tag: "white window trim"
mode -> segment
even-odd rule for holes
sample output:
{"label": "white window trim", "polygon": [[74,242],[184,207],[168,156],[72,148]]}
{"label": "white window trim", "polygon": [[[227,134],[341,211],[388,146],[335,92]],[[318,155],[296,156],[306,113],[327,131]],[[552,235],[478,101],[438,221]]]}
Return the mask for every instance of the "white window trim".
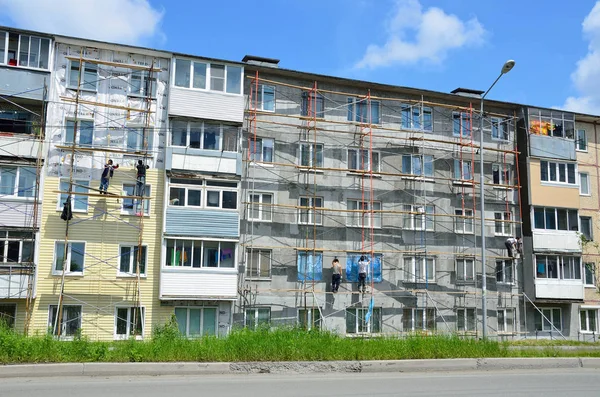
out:
{"label": "white window trim", "polygon": [[[472,185],[474,181],[475,177],[474,170],[474,163],[471,161],[463,159],[454,159],[453,170],[453,183],[460,184],[465,184]],[[465,163],[469,165],[469,170],[471,179],[464,179],[464,165]],[[456,180],[456,169],[457,163],[460,168],[460,178]]]}
{"label": "white window trim", "polygon": [[[494,212],[494,236],[513,236],[513,228],[512,223],[514,218],[512,212],[500,211],[502,212]],[[502,232],[496,232],[496,223],[500,223],[501,225]],[[496,214],[501,214],[501,218],[496,220]],[[509,219],[506,219],[508,214]],[[508,228],[508,231],[505,230]]]}
{"label": "white window trim", "polygon": [[[315,325],[315,329],[322,329],[323,320],[321,317],[321,309],[318,307],[309,307],[305,308],[298,308],[297,315],[297,323],[299,327],[302,325],[303,310],[307,312],[307,317],[306,330],[309,331],[313,329],[313,322]],[[314,317],[314,313],[318,313],[319,318],[315,322]]]}
{"label": "white window trim", "polygon": [[[502,185],[511,185],[511,170],[508,166],[507,164],[496,163],[492,163],[492,177],[491,181],[495,188],[509,189],[509,187],[501,186]],[[499,171],[499,183],[495,185],[493,178],[493,169],[496,165],[497,166]],[[506,178],[506,173],[508,173],[508,179],[510,180],[505,180]]]}
{"label": "white window trim", "polygon": [[[66,247],[67,253],[65,260],[67,267],[65,271],[65,276],[71,276],[80,277],[84,276],[85,271],[86,267],[87,245],[87,241],[69,240]],[[80,243],[84,244],[83,255],[82,272],[74,272],[70,271],[70,265],[71,251],[72,243]],[[61,243],[64,244],[64,240],[54,240],[53,254],[52,271],[52,275],[57,276],[61,276],[64,270],[56,270],[57,256],[56,258],[57,250],[57,243]]]}
{"label": "white window trim", "polygon": [[[558,329],[561,333],[563,329],[563,315],[561,307],[540,307],[541,314],[537,309],[535,313],[541,316],[542,328],[541,330],[536,330],[536,332],[554,332]],[[560,327],[555,327],[554,323],[553,312],[555,310],[560,310],[560,323],[561,321]],[[550,329],[544,329],[545,322],[546,320],[544,316],[548,317],[550,324]],[[546,316],[543,312],[545,310],[550,310],[550,317]]]}
{"label": "white window trim", "polygon": [[[268,138],[260,136],[261,137],[257,136],[256,149],[257,153],[259,149],[260,149],[260,160],[258,161],[252,159],[253,153],[252,153],[254,142],[252,137],[250,138],[249,149],[250,165],[254,166],[267,167],[274,167],[275,153],[275,138]],[[264,147],[263,142],[265,140],[269,140],[273,142],[272,149],[272,159],[270,162],[266,162],[264,157],[264,153],[263,151]],[[258,142],[260,139],[260,148],[258,146]],[[258,155],[258,153],[254,154],[254,155]]]}
{"label": "white window trim", "polygon": [[[584,287],[587,288],[596,288],[597,279],[596,278],[596,263],[594,262],[584,262],[582,266]],[[588,264],[593,265],[592,275],[594,282],[594,284],[588,284],[586,281],[585,271],[587,263]]]}
{"label": "white window trim", "polygon": [[[87,213],[89,210],[89,197],[74,193],[71,197],[71,211],[74,213]],[[86,209],[84,210],[79,209],[75,209],[75,201],[79,197],[86,197]],[[64,203],[61,199],[61,193],[57,193],[57,202],[56,211],[62,211]],[[78,180],[74,180],[73,183],[76,184],[88,183],[88,187],[92,187],[89,179],[80,179]],[[60,183],[64,181],[68,181],[68,178],[60,178],[58,182],[58,187],[60,191]]]}
{"label": "white window trim", "polygon": [[[351,103],[347,100],[346,105],[346,111],[348,111],[348,106],[353,106],[351,111],[352,115],[352,120],[347,120],[346,116],[346,121],[356,124],[360,125],[369,124],[369,121],[358,121],[358,109],[364,102],[364,106],[368,106],[367,102],[367,98],[353,97],[348,97],[347,99],[352,99]],[[373,108],[373,104],[377,102],[379,110],[379,120],[375,123],[372,119],[372,114],[368,115],[371,119],[371,125],[382,125],[381,102],[375,100],[371,100],[371,113]]]}
{"label": "white window trim", "polygon": [[[591,192],[590,173],[588,172],[580,172],[576,175],[578,175],[579,183],[579,192],[580,196],[591,196]],[[583,193],[582,190],[583,184],[581,178],[582,173],[583,174],[587,175],[587,181],[586,185],[588,193]]]}
{"label": "white window trim", "polygon": [[[132,310],[137,307],[131,306],[127,306],[119,305],[115,307],[114,316],[114,329],[113,336],[114,340],[128,340],[131,336],[131,330],[132,324],[130,320]],[[126,334],[124,335],[117,334],[118,309],[127,309],[127,321]],[[142,314],[141,317],[142,335],[135,335],[135,340],[142,340],[145,332],[145,324],[146,310],[145,306],[140,306],[139,308]]]}
{"label": "white window trim", "polygon": [[[473,121],[470,113],[466,112],[452,112],[452,136],[459,138],[462,136],[464,138],[470,138],[473,133]],[[465,129],[463,128],[461,133],[460,131],[457,135],[454,130],[454,126],[456,119],[456,115],[461,115],[457,118],[460,120],[460,125],[464,127],[463,123],[467,120],[470,124],[470,132],[467,128],[468,133],[466,134],[464,133]]]}
{"label": "white window trim", "polygon": [[[598,322],[599,318],[599,311],[598,309],[590,308],[584,308],[580,307],[579,310],[579,333],[584,334],[597,334],[599,331],[599,326]],[[589,314],[591,311],[595,317],[595,320],[596,330],[589,330],[590,317]],[[586,330],[583,330],[581,322],[581,312],[584,311],[588,313],[586,316]]]}
{"label": "white window trim", "polygon": [[[172,84],[173,88],[209,92],[213,92],[225,95],[238,96],[244,96],[244,67],[237,65],[230,65],[226,63],[221,63],[215,62],[214,64],[221,66],[224,66],[224,91],[217,90],[213,90],[211,86],[211,63],[203,60],[187,58],[188,57],[175,57],[173,64],[174,65],[171,78],[173,83]],[[178,59],[190,62],[190,83],[188,87],[183,87],[175,85],[175,81],[177,64]],[[227,77],[229,71],[229,67],[236,68],[240,68],[241,79],[240,80],[240,93],[231,93],[227,92]],[[199,88],[193,87],[194,71],[194,63],[198,63],[206,65],[205,88]]]}
{"label": "white window trim", "polygon": [[[170,129],[168,143],[168,147],[186,148],[188,150],[205,150],[214,153],[220,152],[237,153],[237,148],[240,142],[236,142],[236,151],[225,150],[224,143],[224,128],[227,127],[237,128],[238,130],[237,134],[239,134],[239,127],[223,123],[212,123],[201,120],[193,121],[173,119],[169,121]],[[219,125],[219,149],[212,149],[204,148],[204,133],[206,124],[213,126]],[[186,123],[186,144],[185,146],[173,144],[173,124],[177,123]],[[192,123],[197,124],[201,124],[200,138],[200,148],[194,148],[190,147],[190,132]]]}
{"label": "white window trim", "polygon": [[[475,258],[471,257],[463,257],[455,259],[455,263],[456,283],[459,284],[474,284],[477,279],[477,275],[475,267]],[[467,264],[469,260],[472,264],[470,265],[472,269],[473,279],[469,280],[465,278],[468,273],[467,270]],[[458,267],[459,269],[459,261],[464,261],[464,274],[459,279]]]}
{"label": "white window trim", "polygon": [[[9,35],[11,32],[8,30],[4,30],[5,35],[4,42],[3,46],[5,51],[4,58],[0,60],[0,64],[13,68],[17,68],[38,71],[42,70],[47,71],[52,69],[53,51],[52,53],[53,45],[53,40],[50,38],[32,35],[22,35],[29,37],[29,49],[28,54],[29,56],[31,45],[31,37],[40,39],[40,52],[37,56],[41,56],[41,43],[43,38],[49,41],[48,56],[48,68],[40,68],[29,66],[19,66],[20,58],[21,34],[12,31],[12,33],[18,35],[18,46],[16,56],[17,65],[8,65],[8,55]],[[0,36],[0,42],[3,41]]]}
{"label": "white window trim", "polygon": [[[235,258],[237,258],[238,246],[239,241],[232,239],[207,239],[183,237],[164,237],[162,243],[163,245],[164,259],[161,264],[161,268],[178,271],[180,269],[189,271],[208,272],[237,272],[237,268]],[[201,243],[201,252],[200,267],[186,266],[167,266],[167,240],[186,241],[192,241],[194,244]],[[234,251],[232,255],[234,267],[208,267],[204,266],[204,242],[217,243],[234,243]],[[189,262],[193,263],[192,257]],[[192,255],[193,257],[193,249],[192,251]],[[219,260],[219,266],[220,264],[220,258]],[[220,250],[220,244],[219,245]]]}
{"label": "white window trim", "polygon": [[[407,156],[411,156],[411,162],[410,173],[406,174],[407,173],[401,172],[404,174],[401,179],[408,179],[412,180],[433,182],[435,173],[435,159],[433,155],[415,154],[403,154],[402,157]],[[421,163],[422,174],[415,174],[413,168],[413,163],[412,161],[414,157],[420,157]],[[431,157],[432,171],[433,175],[425,175],[424,170],[425,170],[425,166],[424,157],[426,156]]]}
{"label": "white window trim", "polygon": [[[465,334],[475,333],[477,330],[477,311],[476,307],[460,307],[456,309],[456,330],[458,333]],[[458,312],[464,312],[463,316],[464,322],[462,325],[464,329],[459,331]],[[469,321],[468,316],[469,311],[472,311],[473,315],[473,322],[474,328],[470,330],[466,328],[468,328]]]}
{"label": "white window trim", "polygon": [[[220,211],[237,212],[239,208],[239,183],[237,187],[211,186],[206,182],[222,182],[233,183],[229,180],[204,179],[201,184],[194,184],[172,183],[169,179],[168,191],[170,196],[170,189],[172,188],[185,189],[185,201],[184,205],[176,205],[171,203],[170,198],[167,202],[168,207],[177,208],[183,208],[191,210],[211,210]],[[236,192],[236,208],[233,209],[229,208],[222,208],[223,204],[223,192]],[[194,206],[188,205],[188,190],[194,190],[201,191],[201,206]],[[208,191],[214,192],[219,191],[219,207],[210,207],[207,205]]]}
{"label": "white window trim", "polygon": [[[498,334],[505,335],[512,335],[516,333],[517,331],[516,310],[515,308],[507,308],[499,307],[498,306],[497,311],[498,312],[502,311],[504,320],[503,326],[504,330],[500,331],[500,327],[498,324]],[[512,327],[513,331],[507,331],[507,327],[508,323],[507,319],[508,319],[507,313],[512,310]],[[497,317],[498,319],[498,314]]]}
{"label": "white window trim", "polygon": [[[247,220],[252,222],[271,223],[273,222],[273,211],[275,203],[275,194],[272,192],[249,192],[248,203],[248,213]],[[271,195],[271,204],[265,206],[263,203],[265,195]],[[253,218],[252,213],[256,205],[258,208],[258,218]],[[253,195],[259,195],[259,202],[253,202],[252,200]],[[268,212],[270,219],[266,220],[262,218],[264,212]]]}
{"label": "white window trim", "polygon": [[[50,304],[48,307],[48,329],[51,329],[50,334],[56,337],[54,328],[52,324],[52,308],[55,307],[57,308],[57,322],[58,320],[58,305],[54,304]],[[61,322],[64,321],[64,313],[66,307],[80,307],[80,314],[79,318],[80,324],[79,330],[81,331],[83,326],[83,305],[71,304],[62,305],[63,312],[63,316],[61,316]],[[68,341],[74,339],[75,335],[65,335],[66,330],[61,327],[60,340]]]}
{"label": "white window trim", "polygon": [[[348,209],[350,202],[355,202],[357,209],[352,212],[347,212],[346,221],[346,227],[368,228],[381,229],[383,226],[383,217],[382,212],[373,212],[371,215],[371,211],[382,211],[383,205],[381,201],[373,201],[372,204],[379,204],[379,209],[371,209],[371,202],[367,201],[363,201],[360,199],[348,199],[346,203]],[[368,209],[364,210],[360,210],[359,208],[361,204],[365,205],[366,203]],[[352,224],[351,219],[355,216],[357,216],[357,224]],[[362,217],[363,213],[362,211],[364,211],[365,218]],[[371,225],[371,220],[373,220],[374,225]],[[375,224],[379,221],[379,225]],[[364,218],[364,224],[362,224]]]}
{"label": "white window trim", "polygon": [[[219,334],[218,330],[219,326],[218,316],[219,318],[219,310],[218,306],[175,306],[174,310],[177,309],[186,309],[186,331],[184,337],[193,339],[205,337],[204,330],[204,325],[205,313],[204,309],[215,309],[215,329],[213,335],[217,336]],[[201,333],[198,335],[189,335],[190,321],[190,310],[201,310],[201,316],[200,327]]]}
{"label": "white window trim", "polygon": [[[576,151],[586,153],[588,152],[589,143],[586,129],[581,128],[577,129],[576,127],[575,132],[575,147]],[[580,146],[579,147],[578,131],[580,131],[580,130],[584,132],[585,140],[585,145],[586,149],[584,150],[579,148]]]}
{"label": "white window trim", "polygon": [[144,98],[148,97],[148,94],[132,93],[131,89],[133,86],[132,82],[132,78],[134,73],[141,73],[141,89],[145,91],[146,85],[148,80],[152,80],[151,86],[152,90],[150,98],[156,99],[157,95],[158,87],[158,76],[150,77],[150,70],[133,70],[129,73],[128,77],[127,96],[137,98]]}
{"label": "white window trim", "polygon": [[[80,91],[97,93],[99,84],[99,74],[100,69],[98,64],[91,61],[81,61],[70,60],[67,66],[68,68],[66,74],[66,87],[71,90],[79,90]],[[87,64],[92,64],[96,65],[97,72],[95,82],[95,88],[91,88],[85,87],[83,75],[85,71]],[[70,83],[71,68],[73,64],[78,64],[79,68],[79,78],[81,87],[73,86]],[[83,74],[82,73],[82,67],[83,69]]]}
{"label": "white window trim", "polygon": [[[323,225],[324,212],[324,197],[318,196],[319,197],[307,196],[300,196],[298,199],[298,206],[304,208],[298,208],[297,215],[297,224],[302,225]],[[302,215],[301,211],[308,211],[308,218],[306,222],[302,222]],[[309,205],[305,207],[301,204],[301,199],[308,199],[309,201]],[[321,208],[314,205],[316,199],[321,199]],[[315,222],[316,212],[320,212],[320,222]],[[310,205],[312,203],[314,207]]]}
{"label": "white window trim", "polygon": [[[400,112],[401,116],[400,125],[403,130],[420,131],[432,132],[434,123],[433,118],[433,108],[429,106],[422,106],[422,104],[414,104],[402,103],[400,106]],[[431,116],[431,128],[429,129],[424,128],[424,115],[427,108]],[[419,120],[420,126],[415,127],[413,118],[412,113],[414,108],[419,108]],[[410,126],[404,126],[404,119],[402,116],[403,111],[408,108],[411,114],[409,121]]]}
{"label": "white window trim", "polygon": [[[0,242],[4,242],[4,252],[0,251],[0,265],[5,266],[18,266],[27,262],[23,260],[23,245],[27,242],[32,244],[33,254],[35,257],[35,253],[37,238],[33,239],[29,239],[24,237],[11,237],[7,232],[7,230],[10,234],[10,231],[5,229],[0,229],[1,236],[0,237]],[[17,242],[19,245],[19,255],[18,253],[19,260],[16,262],[8,262],[8,256],[9,242]]]}
{"label": "white window trim", "polygon": [[[124,208],[124,199],[121,199],[120,210],[120,214],[123,216],[131,216],[138,217],[137,213],[135,209],[129,210]],[[143,217],[150,217],[152,213],[151,199],[144,199],[146,202],[144,205],[144,212]],[[144,190],[144,197],[150,197],[153,187],[151,183],[146,183]],[[130,183],[122,183],[121,185],[122,189],[120,190],[124,191],[125,186],[133,186],[135,193],[136,185],[135,181]],[[134,208],[136,200],[135,196],[131,196],[134,203]]]}
{"label": "white window trim", "polygon": [[[536,279],[547,280],[565,280],[569,281],[574,280],[581,280],[583,284],[586,281],[581,279],[585,277],[584,270],[582,267],[582,260],[581,256],[572,254],[534,254],[534,274]],[[537,277],[537,256],[549,258],[547,257],[551,257],[557,259],[556,263],[557,267],[557,273],[558,277]],[[580,270],[580,278],[564,278],[564,270],[565,258],[574,258],[578,259]],[[546,274],[548,274],[548,267],[546,264]]]}
{"label": "white window trim", "polygon": [[[577,228],[578,228],[577,232],[579,232],[580,225],[578,224],[580,223],[579,219],[580,217],[578,209],[574,208],[551,207],[541,206],[532,206],[531,211],[532,229],[535,230],[565,231],[572,231],[570,226],[572,226],[569,220],[568,211],[575,211],[577,216]],[[535,228],[535,210],[536,208],[540,209],[544,209],[544,227],[546,223],[545,211],[549,209],[554,210],[554,220],[556,227],[552,229],[546,228]],[[566,230],[558,228],[558,210],[563,210],[567,211],[567,217],[568,229]]]}
{"label": "white window trim", "polygon": [[[437,315],[437,310],[434,308],[404,308],[402,314],[404,317],[404,310],[411,310],[411,320],[410,318],[411,326],[409,330],[403,328],[403,332],[434,332],[437,328],[437,323],[436,319]],[[434,315],[433,330],[427,328],[427,310],[433,311]],[[415,327],[417,314],[418,311],[422,312],[422,321],[423,327],[419,329]]]}
{"label": "white window trim", "polygon": [[[502,262],[502,281],[497,281],[498,271],[496,270],[495,269],[496,275],[495,279],[497,284],[508,285],[515,285],[516,283],[516,279],[515,268],[512,260],[496,259],[495,265],[499,264],[498,263],[498,262]],[[512,280],[510,281],[506,281],[506,268],[510,266],[511,270]]]}
{"label": "white window trim", "polygon": [[73,145],[72,143],[66,141],[67,135],[67,122],[71,121],[73,122],[77,122],[77,135],[75,141],[76,145],[80,145],[81,129],[81,122],[91,122],[93,131],[92,132],[92,148],[94,145],[95,127],[95,122],[94,118],[82,118],[76,119],[72,117],[66,117],[64,125],[64,134],[61,134],[61,141],[62,145],[67,146]]}
{"label": "white window trim", "polygon": [[[300,141],[298,148],[298,164],[300,167],[319,168],[324,167],[325,160],[324,151],[326,146],[322,143],[318,142],[314,142]],[[318,160],[314,154],[315,150],[315,146],[322,146],[321,154],[322,152],[322,164],[318,165],[313,165],[313,160]],[[303,165],[302,162],[303,145],[308,145],[309,151],[309,165]]]}
{"label": "white window trim", "polygon": [[[377,151],[371,151],[371,160],[366,168],[367,169],[361,169],[361,164],[359,164],[361,158],[360,154],[360,150],[368,152],[370,149],[351,148],[347,148],[347,152],[348,164],[347,162],[348,171],[352,173],[354,172],[359,173],[367,172],[380,173],[381,171],[381,152]],[[351,152],[356,152],[353,154],[359,158],[356,158],[358,168],[354,169],[350,167],[351,162],[350,160]],[[377,159],[376,170],[372,170],[373,166],[372,161],[375,153],[377,155]]]}
{"label": "white window trim", "polygon": [[[133,263],[134,256],[133,254],[133,250],[138,248],[138,243],[120,243],[119,246],[119,254],[117,258],[118,262],[116,268],[117,266],[117,277],[137,277],[136,272],[122,272],[120,268],[121,260],[121,249],[125,247],[131,248],[130,254],[130,261],[129,270],[135,270],[135,263]],[[147,277],[148,266],[149,248],[147,244],[143,244],[142,246],[145,250],[145,259],[144,273],[140,272],[140,277],[145,278]]]}
{"label": "white window trim", "polygon": [[[472,209],[467,209],[455,209],[455,216],[454,233],[459,234],[473,235],[475,228],[475,218]],[[470,226],[471,230],[467,232],[467,223],[470,219]],[[462,229],[458,229],[456,226],[460,224],[462,227]],[[456,214],[459,210],[462,214]]]}
{"label": "white window trim", "polygon": [[269,319],[268,323],[270,324],[272,319],[271,314],[272,316],[272,311],[270,307],[262,307],[258,306],[260,307],[256,307],[246,308],[244,311],[244,328],[248,327],[247,320],[248,322],[247,314],[250,310],[254,311],[254,317],[255,321],[253,325],[252,324],[252,329],[256,329],[257,328],[259,324],[258,319],[259,321],[258,311],[261,310],[268,310],[269,315]]}
{"label": "white window trim", "polygon": [[[20,173],[22,168],[31,168],[35,169],[36,168],[35,164],[30,166],[17,164],[16,165],[4,164],[0,164],[0,182],[1,184],[1,175],[2,171],[1,168],[4,166],[9,167],[13,167],[17,169],[17,172],[15,178],[15,184],[12,195],[4,194],[0,195],[1,201],[23,201],[27,202],[36,200],[35,194],[32,197],[26,197],[18,196],[19,190],[19,185]],[[40,185],[40,190],[44,188],[41,183]],[[33,189],[35,193],[35,185]]]}
{"label": "white window trim", "polygon": [[[354,332],[348,332],[348,329],[346,329],[346,335],[378,335],[382,332],[383,314],[382,307],[378,306],[373,308],[373,310],[379,310],[380,315],[379,332],[373,332],[373,326],[374,316],[372,315],[366,325],[368,330],[359,332],[359,323],[360,319],[364,319],[368,311],[368,307],[350,307],[346,308],[345,312],[345,316],[352,315],[354,316]],[[349,314],[349,310],[355,310],[354,314]]]}
{"label": "white window trim", "polygon": [[[150,126],[146,126],[142,124],[136,124],[132,123],[124,126],[124,130],[125,132],[124,137],[124,141],[122,146],[123,150],[132,152],[141,151],[145,151],[144,147],[144,142],[143,129],[146,128],[146,135],[145,137],[148,142],[148,146],[147,151],[152,151],[154,144],[154,127]],[[129,133],[134,132],[131,130],[141,130],[142,135],[138,135],[141,140],[141,147],[133,149],[129,149],[128,144]],[[114,147],[110,143],[109,146]]]}
{"label": "white window trim", "polygon": [[[417,283],[421,284],[428,283],[436,283],[436,258],[429,256],[408,256],[403,258],[403,266],[407,265],[406,264],[406,259],[411,259],[410,277],[407,281],[406,273],[406,269],[404,269],[404,281],[408,283]],[[425,278],[427,266],[427,259],[431,259],[433,264],[433,274],[427,274],[430,278]],[[417,275],[416,268],[417,266],[421,267],[421,272],[422,278],[417,280]]]}
{"label": "white window trim", "polygon": [[[435,213],[436,213],[434,205],[428,204],[424,206],[419,205],[407,204],[402,204],[402,228],[405,230],[423,231],[430,232],[435,232]],[[404,221],[406,216],[410,216],[411,224],[409,228],[404,228]],[[432,217],[433,228],[427,228],[428,216]],[[433,213],[427,213],[426,207],[433,207]],[[411,206],[410,211],[405,210],[405,206]],[[417,211],[419,208],[423,208],[424,212]],[[419,222],[421,226],[416,226]],[[417,214],[413,213],[415,212],[420,212]],[[421,217],[421,219],[417,219],[417,217]]]}
{"label": "white window trim", "polygon": [[[574,188],[579,186],[579,169],[577,163],[558,161],[540,160],[540,181],[541,185],[553,186],[568,187],[572,187]],[[569,183],[568,172],[568,164],[574,164],[575,183]],[[548,181],[543,180],[541,175],[542,169],[542,162],[548,163]],[[565,164],[565,175],[566,181],[562,182],[558,180],[560,178],[559,171],[559,164]],[[550,170],[551,164],[555,164],[555,171],[557,179],[556,181],[550,181]]]}
{"label": "white window trim", "polygon": [[[269,249],[253,248],[247,248],[245,252],[246,257],[245,260],[246,265],[245,274],[246,279],[253,280],[271,280],[272,278],[273,250]],[[259,270],[263,268],[262,259],[261,261],[262,256],[261,252],[269,252],[269,261],[268,265],[269,271],[269,277],[264,277],[257,275],[253,275],[249,274],[250,268],[249,264],[250,262],[251,251],[254,252],[258,252],[259,264]]]}
{"label": "white window trim", "polygon": [[578,233],[580,233],[584,237],[582,223],[582,218],[585,218],[590,220],[590,240],[588,241],[593,241],[594,239],[593,228],[594,230],[593,223],[593,217],[591,216],[585,216],[579,215],[578,218]]}
{"label": "white window trim", "polygon": [[[276,88],[274,85],[258,83],[258,89],[260,92],[260,99],[261,97],[260,103],[254,96],[250,105],[251,110],[257,104],[256,110],[263,112],[274,113],[276,110]],[[265,109],[264,104],[265,103],[264,98],[264,87],[268,87],[273,89],[273,109]],[[255,95],[259,96],[253,92],[257,87],[255,84],[251,84],[251,92]]]}
{"label": "white window trim", "polygon": [[[484,127],[484,131],[490,131],[490,135],[492,140],[494,141],[505,142],[510,142],[510,135],[511,137],[509,125],[510,126],[509,122],[510,120],[508,119],[496,117],[491,117],[490,120],[489,125],[489,129]],[[507,138],[506,139],[502,138],[498,138],[493,136],[493,125],[495,122],[498,126],[503,123]]]}

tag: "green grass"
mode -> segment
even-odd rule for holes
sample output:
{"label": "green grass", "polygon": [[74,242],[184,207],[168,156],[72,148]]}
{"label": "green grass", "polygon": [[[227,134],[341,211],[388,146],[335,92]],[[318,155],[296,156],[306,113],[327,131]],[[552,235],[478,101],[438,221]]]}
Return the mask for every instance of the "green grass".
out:
{"label": "green grass", "polygon": [[151,341],[138,341],[92,342],[85,338],[78,338],[72,341],[57,341],[51,336],[41,336],[25,337],[6,329],[0,329],[0,364],[32,363],[97,362],[165,362],[186,361],[209,362],[264,361],[305,361],[419,359],[510,357],[570,357],[575,356],[600,357],[600,351],[571,350],[563,351],[554,346],[548,346],[543,349],[510,349],[507,342],[484,341],[447,336],[413,336],[405,338],[344,338],[328,332],[308,332],[298,329],[283,329],[250,331],[243,329],[234,331],[226,338],[206,337],[199,339],[188,339],[181,337],[173,327],[166,326],[157,329]]}

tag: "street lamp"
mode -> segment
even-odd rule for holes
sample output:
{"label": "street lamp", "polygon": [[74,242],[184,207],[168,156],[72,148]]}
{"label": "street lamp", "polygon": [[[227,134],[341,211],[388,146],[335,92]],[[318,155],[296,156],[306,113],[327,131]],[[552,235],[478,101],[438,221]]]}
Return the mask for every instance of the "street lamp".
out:
{"label": "street lamp", "polygon": [[480,102],[480,142],[479,146],[480,160],[480,213],[481,235],[481,257],[482,279],[482,315],[483,337],[485,340],[487,337],[487,313],[486,290],[487,286],[486,273],[486,256],[485,233],[485,203],[484,168],[484,132],[483,128],[484,118],[484,100],[487,95],[503,75],[511,71],[515,64],[515,60],[507,60],[504,64],[499,75],[493,83],[481,97]]}

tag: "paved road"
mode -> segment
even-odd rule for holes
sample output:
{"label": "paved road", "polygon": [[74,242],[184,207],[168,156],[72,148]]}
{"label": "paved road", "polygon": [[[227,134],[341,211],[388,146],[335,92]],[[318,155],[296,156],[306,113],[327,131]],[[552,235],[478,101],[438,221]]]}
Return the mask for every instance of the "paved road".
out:
{"label": "paved road", "polygon": [[217,396],[221,397],[238,396],[284,397],[299,396],[359,396],[363,397],[372,396],[506,396],[598,396],[600,388],[600,372],[596,370],[576,369],[568,370],[476,372],[407,374],[378,374],[258,375],[188,376],[91,378],[83,377],[0,379],[0,396],[22,397],[29,396],[59,397],[72,396],[94,397],[98,396],[157,397]]}

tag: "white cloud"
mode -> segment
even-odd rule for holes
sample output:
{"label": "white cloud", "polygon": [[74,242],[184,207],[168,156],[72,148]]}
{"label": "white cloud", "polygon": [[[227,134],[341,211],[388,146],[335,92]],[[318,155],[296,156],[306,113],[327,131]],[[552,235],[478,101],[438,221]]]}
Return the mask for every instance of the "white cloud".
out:
{"label": "white cloud", "polygon": [[571,75],[571,79],[579,94],[578,96],[572,96],[567,98],[562,108],[583,113],[600,114],[600,1],[597,1],[593,8],[585,18],[582,24],[583,35],[589,40],[588,53],[581,59],[577,63],[576,69]]}
{"label": "white cloud", "polygon": [[422,61],[437,63],[446,58],[448,51],[467,46],[479,45],[483,42],[486,31],[475,17],[465,22],[454,15],[445,13],[441,8],[433,7],[424,10],[418,0],[397,0],[393,13],[385,22],[388,37],[384,45],[371,44],[367,47],[365,55],[355,66],[359,68],[373,68],[398,64],[412,64]]}
{"label": "white cloud", "polygon": [[17,27],[46,32],[128,44],[139,44],[146,40],[162,36],[159,25],[164,12],[153,8],[147,0],[0,0],[0,15],[11,20]]}

